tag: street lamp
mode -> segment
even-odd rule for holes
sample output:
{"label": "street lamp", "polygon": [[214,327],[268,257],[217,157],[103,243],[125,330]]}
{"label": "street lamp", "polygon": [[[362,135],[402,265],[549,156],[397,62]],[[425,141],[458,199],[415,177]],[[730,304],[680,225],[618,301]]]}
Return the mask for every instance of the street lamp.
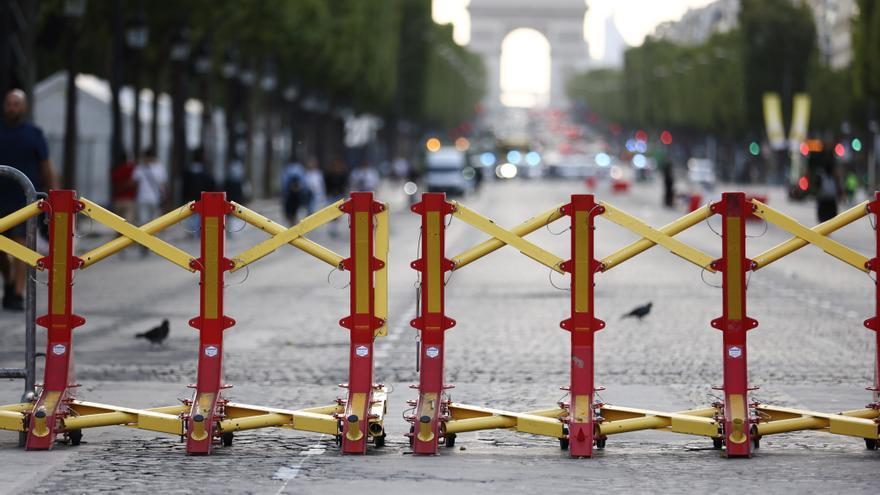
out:
{"label": "street lamp", "polygon": [[264,197],[270,197],[274,175],[273,167],[274,155],[274,115],[277,81],[276,66],[270,57],[265,62],[263,74],[260,83],[260,87],[263,94],[264,109],[263,112],[264,134],[264,153],[263,186],[262,188]]}
{"label": "street lamp", "polygon": [[76,183],[78,126],[77,125],[77,104],[78,96],[76,82],[78,72],[77,49],[79,34],[79,21],[84,16],[86,9],[86,0],[65,0],[64,7],[64,14],[68,22],[68,32],[67,77],[63,163],[63,186],[68,189],[75,189]]}
{"label": "street lamp", "polygon": [[224,179],[228,184],[230,181],[230,168],[233,161],[236,157],[236,143],[238,139],[236,133],[236,125],[241,94],[238,78],[239,71],[238,58],[238,51],[233,47],[228,47],[224,55],[224,59],[221,68],[221,75],[227,81],[226,94],[225,120],[226,128],[226,147],[224,169]]}
{"label": "street lamp", "polygon": [[139,8],[133,17],[128,20],[125,30],[126,43],[134,60],[131,66],[132,74],[131,79],[134,98],[134,105],[132,119],[132,154],[135,162],[139,161],[141,150],[141,116],[140,107],[141,103],[140,92],[140,54],[149,42],[149,29],[144,19],[143,10]]}

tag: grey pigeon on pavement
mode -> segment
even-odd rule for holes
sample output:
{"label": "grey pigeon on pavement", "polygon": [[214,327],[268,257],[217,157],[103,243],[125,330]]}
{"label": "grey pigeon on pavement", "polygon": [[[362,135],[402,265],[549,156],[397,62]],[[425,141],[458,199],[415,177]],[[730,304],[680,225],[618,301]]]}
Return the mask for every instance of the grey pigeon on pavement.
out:
{"label": "grey pigeon on pavement", "polygon": [[648,302],[647,304],[637,307],[622,316],[621,319],[631,317],[636,317],[640,321],[646,316],[650,313],[652,306],[652,302]]}

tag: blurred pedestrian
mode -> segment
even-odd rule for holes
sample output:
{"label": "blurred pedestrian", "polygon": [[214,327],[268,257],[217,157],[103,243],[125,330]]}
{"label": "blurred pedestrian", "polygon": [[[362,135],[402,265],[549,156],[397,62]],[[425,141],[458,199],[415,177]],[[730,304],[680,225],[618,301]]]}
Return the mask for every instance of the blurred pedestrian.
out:
{"label": "blurred pedestrian", "polygon": [[370,164],[367,160],[363,160],[359,163],[358,167],[353,170],[350,177],[350,183],[351,191],[369,192],[370,191],[375,192],[379,185],[380,179],[378,172]]}
{"label": "blurred pedestrian", "polygon": [[289,225],[295,225],[298,220],[298,214],[299,210],[305,203],[304,199],[308,201],[304,180],[305,168],[299,160],[295,153],[292,153],[282,172],[281,181],[281,196],[282,208]]}
{"label": "blurred pedestrian", "polygon": [[[25,121],[27,110],[27,98],[25,92],[14,88],[5,95],[3,107],[4,113],[0,129],[0,165],[10,166],[24,173],[33,184],[37,191],[59,188],[49,155],[47,143],[41,128]],[[23,295],[27,270],[26,266],[23,262],[9,257],[4,253],[0,253],[0,272],[3,276],[4,290],[2,305],[5,310],[22,311],[24,307]],[[26,206],[27,199],[19,184],[11,179],[0,177],[0,217],[10,214]],[[27,225],[23,223],[2,233],[14,241],[24,245]]]}
{"label": "blurred pedestrian", "polygon": [[[155,149],[151,147],[145,151],[142,161],[136,167],[133,173],[133,179],[137,186],[136,203],[139,224],[142,225],[160,216],[161,208],[165,198],[167,186],[167,172],[164,164],[159,161],[156,155]],[[147,253],[146,248],[142,247],[141,252],[144,257]]]}
{"label": "blurred pedestrian", "polygon": [[[341,158],[336,158],[332,160],[324,174],[324,180],[326,193],[330,202],[334,203],[346,196],[349,177],[349,171],[347,166]],[[330,223],[328,227],[330,236],[334,238],[338,236],[338,219]]]}
{"label": "blurred pedestrian", "polygon": [[674,208],[675,192],[674,182],[675,182],[673,166],[671,162],[667,160],[665,160],[662,165],[664,196],[663,202],[665,207],[670,208]]}
{"label": "blurred pedestrian", "polygon": [[237,156],[233,156],[228,164],[227,174],[224,179],[223,190],[226,192],[227,200],[241,204],[244,204],[247,200],[245,192],[245,175],[244,166],[241,159]]}
{"label": "blurred pedestrian", "polygon": [[[212,192],[216,190],[216,184],[212,176],[208,171],[204,161],[204,154],[202,148],[197,148],[193,153],[193,157],[188,169],[183,176],[183,199],[186,201],[200,201],[202,192]],[[195,233],[198,233],[200,229],[200,215],[192,215],[189,220],[190,230]]]}
{"label": "blurred pedestrian", "polygon": [[319,209],[325,207],[327,199],[323,174],[319,168],[317,159],[313,157],[306,161],[306,167],[303,174],[303,180],[304,186],[307,191],[307,202],[306,204],[307,214],[310,215]]}
{"label": "blurred pedestrian", "polygon": [[137,192],[137,185],[133,178],[135,164],[129,157],[127,153],[123,150],[121,161],[111,170],[111,178],[113,195],[112,200],[114,209],[117,214],[130,222],[135,222],[135,200]]}
{"label": "blurred pedestrian", "polygon": [[829,149],[810,154],[808,165],[810,169],[816,171],[816,175],[814,180],[817,206],[817,216],[820,223],[829,220],[837,215],[838,209],[838,201],[841,196],[841,189],[837,175],[835,172],[835,161],[833,153]]}
{"label": "blurred pedestrian", "polygon": [[853,169],[850,169],[847,174],[844,183],[844,187],[846,192],[847,200],[848,205],[854,205],[857,197],[855,197],[860,185],[858,176]]}

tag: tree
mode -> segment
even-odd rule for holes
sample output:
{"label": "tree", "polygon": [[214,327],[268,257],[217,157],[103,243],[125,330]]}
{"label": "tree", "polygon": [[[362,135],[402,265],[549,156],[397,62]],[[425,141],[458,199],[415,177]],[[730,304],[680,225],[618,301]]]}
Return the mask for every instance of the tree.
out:
{"label": "tree", "polygon": [[788,0],[741,0],[739,26],[742,31],[743,53],[748,124],[754,129],[763,128],[762,95],[770,90],[781,94],[784,121],[788,122],[790,118],[793,93],[806,90],[808,72],[816,41],[816,33],[812,12],[805,4]]}

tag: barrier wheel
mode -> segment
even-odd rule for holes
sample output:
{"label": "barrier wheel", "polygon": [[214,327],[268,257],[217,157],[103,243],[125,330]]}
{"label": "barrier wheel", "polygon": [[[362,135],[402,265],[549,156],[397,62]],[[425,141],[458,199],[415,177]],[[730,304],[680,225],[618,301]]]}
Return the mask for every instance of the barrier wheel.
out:
{"label": "barrier wheel", "polygon": [[76,446],[80,445],[83,435],[80,429],[72,430],[66,432],[69,440],[71,446]]}
{"label": "barrier wheel", "polygon": [[569,431],[567,427],[563,427],[563,435],[567,435],[564,437],[559,438],[559,443],[561,451],[562,450],[568,450],[569,446],[569,440],[567,436],[568,435]]}
{"label": "barrier wheel", "polygon": [[226,432],[222,434],[221,438],[222,444],[224,447],[228,447],[232,446],[234,437],[234,433],[232,432]]}
{"label": "barrier wheel", "polygon": [[386,434],[383,431],[382,435],[376,436],[373,437],[375,447],[384,447],[385,445]]}
{"label": "barrier wheel", "polygon": [[723,444],[724,444],[723,438],[717,437],[713,437],[712,440],[714,449],[719,450],[723,448]]}
{"label": "barrier wheel", "polygon": [[445,437],[445,446],[448,448],[453,448],[455,444],[456,436],[455,432],[451,434],[446,434]]}
{"label": "barrier wheel", "polygon": [[869,450],[877,450],[878,448],[878,441],[875,439],[870,439],[866,438],[865,441],[866,449]]}
{"label": "barrier wheel", "polygon": [[760,448],[760,443],[761,437],[756,435],[752,436],[752,441],[753,449],[757,450],[758,449]]}
{"label": "barrier wheel", "polygon": [[411,426],[409,432],[410,432],[409,439],[409,443],[410,447],[413,447],[414,445],[414,440],[415,430],[414,426]]}
{"label": "barrier wheel", "polygon": [[606,442],[606,438],[596,438],[596,442],[595,440],[597,450],[598,449],[604,449],[605,447]]}

